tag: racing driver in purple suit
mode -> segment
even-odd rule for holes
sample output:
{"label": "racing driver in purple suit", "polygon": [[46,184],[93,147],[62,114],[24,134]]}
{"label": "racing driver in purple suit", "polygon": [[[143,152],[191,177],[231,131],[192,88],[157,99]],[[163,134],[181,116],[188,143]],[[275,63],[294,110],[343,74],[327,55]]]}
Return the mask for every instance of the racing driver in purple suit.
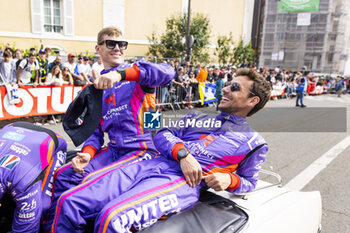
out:
{"label": "racing driver in purple suit", "polygon": [[[35,233],[39,232],[41,219],[50,206],[52,191],[52,179],[55,170],[65,163],[67,145],[64,139],[47,129],[24,122],[18,122],[5,126],[0,132],[0,200],[10,194],[15,203],[15,208],[12,223],[12,232],[17,233]],[[4,226],[0,224],[0,232],[7,231],[7,225]],[[5,211],[11,212],[10,208]],[[12,218],[9,215],[4,217]]]}
{"label": "racing driver in purple suit", "polygon": [[[151,160],[143,160],[122,166],[117,169],[105,174],[103,178],[98,180],[91,178],[85,179],[81,184],[87,193],[94,193],[94,195],[71,195],[66,197],[66,201],[59,201],[55,218],[52,227],[52,232],[83,232],[86,218],[90,216],[96,216],[94,233],[116,232],[120,233],[143,229],[155,223],[160,217],[181,211],[192,206],[198,201],[200,189],[209,187],[217,191],[224,190],[232,192],[247,192],[255,188],[258,178],[258,174],[265,159],[268,147],[263,138],[248,125],[245,118],[255,113],[263,107],[269,99],[271,89],[269,83],[253,70],[247,69],[240,69],[231,85],[223,88],[223,97],[219,107],[222,113],[214,118],[197,112],[190,112],[182,119],[177,128],[164,128],[155,135],[154,142],[161,155]],[[103,201],[99,198],[103,196]],[[106,198],[108,196],[109,204]]]}
{"label": "racing driver in purple suit", "polygon": [[[159,153],[155,148],[150,131],[143,128],[143,116],[145,111],[155,111],[155,87],[168,84],[174,76],[174,71],[171,66],[164,64],[155,64],[145,61],[136,62],[132,66],[124,63],[124,52],[128,44],[123,38],[120,29],[113,27],[106,27],[99,32],[95,49],[102,59],[105,69],[93,84],[98,89],[104,89],[102,100],[102,116],[98,127],[93,134],[86,140],[81,152],[69,163],[59,168],[55,174],[53,200],[48,219],[44,224],[46,232],[51,228],[53,218],[59,218],[61,212],[61,205],[74,204],[69,202],[71,196],[85,197],[97,195],[90,191],[83,185],[78,185],[89,180],[95,182],[104,179],[104,175],[126,164],[141,160],[153,159]],[[103,148],[104,140],[104,133],[108,133],[109,141],[108,146]],[[103,197],[104,190],[100,189],[101,200],[100,205],[104,204],[104,199],[109,200],[109,196]],[[94,219],[93,215],[83,217],[89,219]]]}

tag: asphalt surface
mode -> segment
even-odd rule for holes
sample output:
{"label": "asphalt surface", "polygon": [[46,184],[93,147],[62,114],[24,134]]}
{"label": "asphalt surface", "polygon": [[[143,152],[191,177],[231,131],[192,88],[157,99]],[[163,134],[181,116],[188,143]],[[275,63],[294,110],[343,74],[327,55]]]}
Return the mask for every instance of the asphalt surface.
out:
{"label": "asphalt surface", "polygon": [[[283,180],[283,184],[287,183],[327,151],[349,135],[350,129],[349,125],[350,119],[350,95],[343,96],[339,98],[334,95],[321,95],[323,96],[305,97],[304,102],[308,108],[299,108],[295,107],[295,99],[290,100],[284,99],[274,100],[269,102],[266,107],[267,114],[253,116],[249,121],[257,131],[259,131],[269,145],[269,150],[266,161],[263,166],[264,169],[273,171],[279,173]],[[350,232],[350,171],[349,167],[350,161],[350,147],[347,147],[323,170],[304,187],[301,191],[308,191],[319,190],[321,194],[323,210],[322,217],[322,231],[328,233],[339,232],[343,233]],[[58,133],[66,139],[68,144],[68,149],[73,149],[75,148],[72,142],[64,131],[61,123],[54,125],[48,125],[44,126]],[[203,112],[215,114],[215,108],[198,108]],[[170,109],[166,114],[185,114],[187,110],[178,110],[173,113]],[[322,108],[321,114],[316,108]],[[330,112],[335,112],[335,116],[331,116]],[[282,112],[280,108],[288,109]],[[326,116],[320,120],[320,115]],[[8,123],[3,121],[1,124]],[[315,132],[314,128],[319,129]],[[300,129],[299,125],[303,125]]]}

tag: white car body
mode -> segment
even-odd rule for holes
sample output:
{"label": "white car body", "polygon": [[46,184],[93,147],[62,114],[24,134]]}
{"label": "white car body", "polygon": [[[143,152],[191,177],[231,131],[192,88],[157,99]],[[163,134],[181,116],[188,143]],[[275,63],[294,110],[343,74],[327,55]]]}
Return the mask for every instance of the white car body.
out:
{"label": "white car body", "polygon": [[[278,183],[273,184],[263,181],[259,181],[255,191],[241,195],[237,195],[224,191],[215,193],[220,195],[233,201],[249,215],[249,219],[247,224],[241,232],[246,233],[316,233],[321,231],[322,205],[320,192],[318,191],[305,192],[292,190],[285,187],[280,187],[281,179]],[[269,174],[271,175],[280,177],[276,174]]]}

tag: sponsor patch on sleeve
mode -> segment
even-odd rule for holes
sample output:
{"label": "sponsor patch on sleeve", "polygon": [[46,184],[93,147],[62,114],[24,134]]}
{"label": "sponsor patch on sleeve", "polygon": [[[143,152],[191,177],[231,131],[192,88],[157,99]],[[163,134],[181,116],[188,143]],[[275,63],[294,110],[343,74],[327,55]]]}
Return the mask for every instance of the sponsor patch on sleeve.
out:
{"label": "sponsor patch on sleeve", "polygon": [[0,166],[8,169],[11,170],[20,162],[20,157],[19,157],[15,155],[6,155],[1,158],[0,159]]}
{"label": "sponsor patch on sleeve", "polygon": [[16,141],[18,142],[23,140],[25,136],[25,134],[23,134],[11,131],[9,131],[5,133],[2,137],[2,138],[11,140]]}

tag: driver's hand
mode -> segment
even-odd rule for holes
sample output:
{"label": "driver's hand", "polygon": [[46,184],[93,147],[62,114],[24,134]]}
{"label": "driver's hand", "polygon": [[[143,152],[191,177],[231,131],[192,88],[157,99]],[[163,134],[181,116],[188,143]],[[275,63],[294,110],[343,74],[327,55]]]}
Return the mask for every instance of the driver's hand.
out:
{"label": "driver's hand", "polygon": [[115,71],[111,71],[111,72],[104,74],[101,75],[94,81],[94,85],[96,89],[108,89],[113,87],[113,84],[118,82],[121,80],[121,76],[119,72]]}
{"label": "driver's hand", "polygon": [[80,173],[78,174],[82,174],[84,173],[84,169],[88,164],[91,158],[90,154],[88,153],[82,153],[78,152],[76,158],[75,156],[72,160],[72,166],[75,172]]}
{"label": "driver's hand", "polygon": [[227,173],[213,173],[215,174],[211,174],[204,176],[203,177],[203,178],[207,184],[207,186],[215,190],[216,191],[222,191],[227,189],[231,183],[231,176]]}
{"label": "driver's hand", "polygon": [[180,164],[182,171],[189,186],[194,187],[200,184],[200,183],[202,179],[202,169],[198,161],[190,154],[189,153],[187,157],[180,160]]}

